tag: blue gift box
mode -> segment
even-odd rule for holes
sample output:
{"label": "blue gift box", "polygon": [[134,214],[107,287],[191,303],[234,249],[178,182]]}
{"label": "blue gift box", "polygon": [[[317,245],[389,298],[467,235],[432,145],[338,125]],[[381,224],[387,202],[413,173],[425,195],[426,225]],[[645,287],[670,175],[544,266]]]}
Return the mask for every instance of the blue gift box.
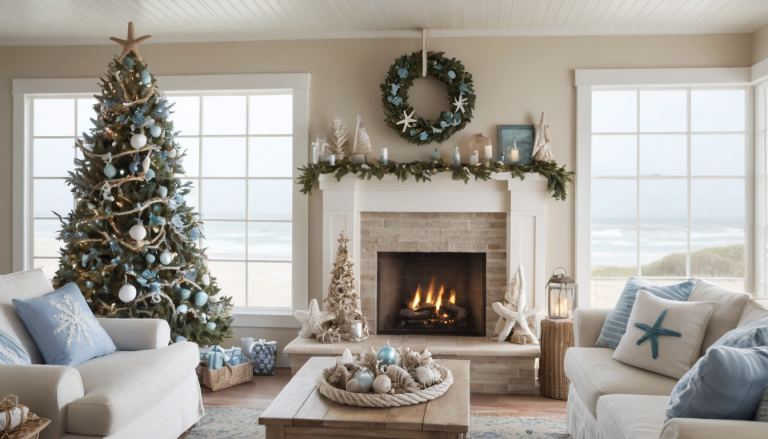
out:
{"label": "blue gift box", "polygon": [[211,370],[217,370],[221,368],[224,364],[225,360],[225,355],[220,352],[212,351],[207,354],[207,358],[208,368]]}

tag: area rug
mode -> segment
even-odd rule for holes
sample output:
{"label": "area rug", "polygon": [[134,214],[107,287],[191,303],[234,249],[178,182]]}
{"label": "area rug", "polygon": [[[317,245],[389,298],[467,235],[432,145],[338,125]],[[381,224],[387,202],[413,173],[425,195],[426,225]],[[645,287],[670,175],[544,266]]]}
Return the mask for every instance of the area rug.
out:
{"label": "area rug", "polygon": [[[561,420],[543,418],[509,417],[471,416],[469,439],[499,439],[516,438],[539,439],[566,439],[570,436],[565,432],[565,421]],[[229,407],[205,407],[206,414],[195,426],[185,439],[265,439],[265,430],[263,426],[258,425],[258,418],[264,410],[258,409],[237,408]]]}

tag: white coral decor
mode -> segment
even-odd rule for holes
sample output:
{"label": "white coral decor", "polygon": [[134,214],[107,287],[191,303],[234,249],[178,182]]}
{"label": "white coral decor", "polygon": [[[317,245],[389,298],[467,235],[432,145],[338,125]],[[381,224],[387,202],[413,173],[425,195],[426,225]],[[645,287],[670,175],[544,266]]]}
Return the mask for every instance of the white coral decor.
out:
{"label": "white coral decor", "polygon": [[91,346],[95,346],[89,334],[89,330],[99,331],[103,330],[99,324],[90,312],[83,312],[79,304],[74,301],[69,294],[63,296],[65,303],[50,300],[50,304],[62,312],[60,315],[53,314],[54,318],[61,321],[61,325],[53,331],[55,335],[63,331],[68,330],[67,345],[70,345],[76,337],[79,342],[82,336]]}

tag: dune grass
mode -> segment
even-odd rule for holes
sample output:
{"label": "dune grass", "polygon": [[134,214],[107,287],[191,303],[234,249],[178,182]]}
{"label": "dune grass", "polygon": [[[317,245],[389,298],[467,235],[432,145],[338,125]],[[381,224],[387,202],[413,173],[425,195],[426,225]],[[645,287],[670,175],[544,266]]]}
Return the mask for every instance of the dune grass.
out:
{"label": "dune grass", "polygon": [[[734,246],[715,247],[702,249],[691,253],[691,277],[744,277],[745,271],[744,245],[732,245]],[[685,276],[686,270],[686,253],[673,253],[659,260],[641,266],[641,276],[662,277],[666,276],[675,277]],[[635,267],[597,266],[592,269],[592,277],[626,277],[637,275]]]}

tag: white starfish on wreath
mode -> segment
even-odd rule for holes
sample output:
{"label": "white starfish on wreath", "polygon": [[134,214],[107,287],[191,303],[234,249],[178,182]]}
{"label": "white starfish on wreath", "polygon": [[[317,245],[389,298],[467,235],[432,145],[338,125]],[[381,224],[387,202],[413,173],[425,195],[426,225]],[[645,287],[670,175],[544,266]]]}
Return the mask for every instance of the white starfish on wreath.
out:
{"label": "white starfish on wreath", "polygon": [[399,125],[403,124],[403,130],[401,131],[405,132],[409,127],[410,129],[412,123],[416,122],[416,119],[411,118],[415,112],[415,110],[413,110],[409,115],[404,109],[403,114],[404,118],[400,121],[395,124]]}
{"label": "white starfish on wreath", "polygon": [[89,334],[89,330],[101,331],[102,328],[91,314],[85,312],[81,309],[80,304],[74,301],[70,296],[66,294],[63,296],[65,303],[50,300],[49,303],[63,313],[59,315],[53,315],[54,318],[61,321],[61,325],[54,330],[54,335],[64,331],[68,331],[67,345],[70,345],[77,336],[77,341],[81,341],[81,335],[91,346],[95,346]]}
{"label": "white starfish on wreath", "polygon": [[460,111],[459,110],[463,113],[465,112],[464,106],[467,104],[467,100],[463,97],[463,93],[460,93],[459,97],[457,97],[454,101],[453,105],[456,106],[456,111]]}

